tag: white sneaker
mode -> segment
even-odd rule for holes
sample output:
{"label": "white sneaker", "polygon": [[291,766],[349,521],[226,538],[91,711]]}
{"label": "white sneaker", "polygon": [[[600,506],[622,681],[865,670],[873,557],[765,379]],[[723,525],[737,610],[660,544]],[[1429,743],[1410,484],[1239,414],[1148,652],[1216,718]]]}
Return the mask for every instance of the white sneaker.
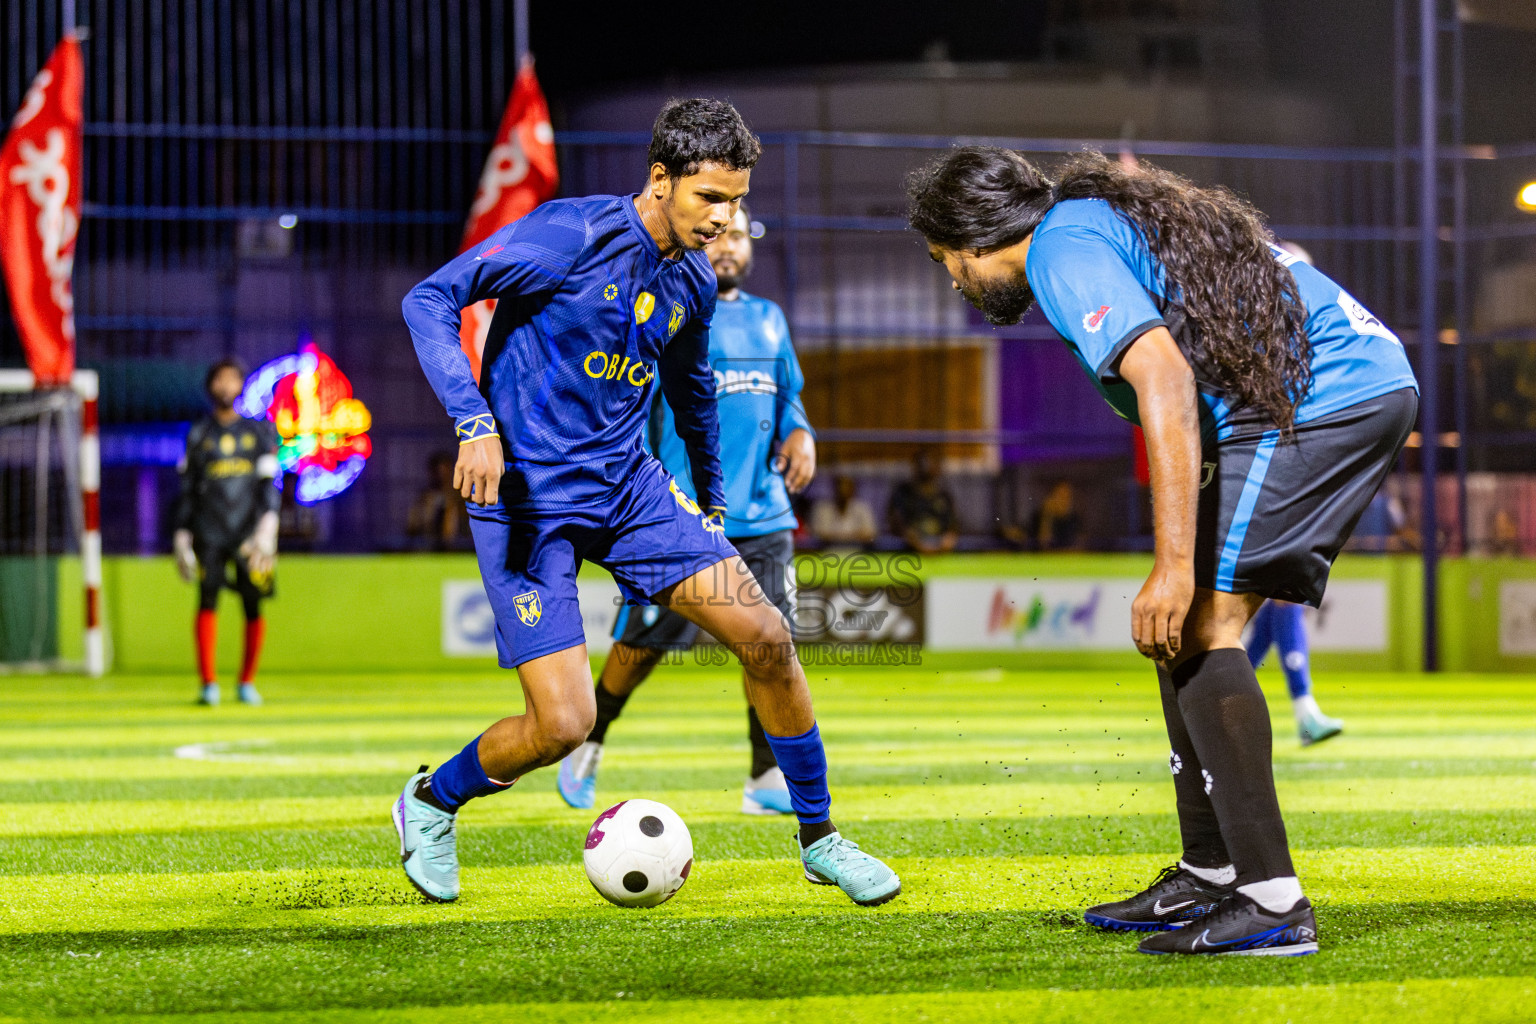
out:
{"label": "white sneaker", "polygon": [[744,785],[741,813],[753,815],[776,815],[793,813],[788,787],[781,770],[777,767],[773,767],[755,778],[749,778]]}

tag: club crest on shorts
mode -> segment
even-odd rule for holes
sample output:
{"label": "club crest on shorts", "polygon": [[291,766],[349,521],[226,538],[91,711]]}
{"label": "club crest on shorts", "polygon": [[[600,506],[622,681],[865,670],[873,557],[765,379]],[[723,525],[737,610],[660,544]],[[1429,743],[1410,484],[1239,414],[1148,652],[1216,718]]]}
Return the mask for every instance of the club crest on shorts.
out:
{"label": "club crest on shorts", "polygon": [[635,322],[637,325],[646,323],[654,312],[655,306],[655,297],[651,293],[642,291],[635,300],[633,308]]}
{"label": "club crest on shorts", "polygon": [[668,325],[667,337],[670,338],[675,335],[683,324],[686,318],[686,310],[681,304],[674,302],[672,306],[672,310]]}
{"label": "club crest on shorts", "polygon": [[698,504],[681,490],[674,479],[669,481],[669,490],[680,506],[691,515],[698,515],[703,514]]}
{"label": "club crest on shorts", "polygon": [[520,620],[524,625],[531,626],[537,625],[542,615],[542,607],[539,594],[535,591],[513,596],[513,601],[516,612]]}

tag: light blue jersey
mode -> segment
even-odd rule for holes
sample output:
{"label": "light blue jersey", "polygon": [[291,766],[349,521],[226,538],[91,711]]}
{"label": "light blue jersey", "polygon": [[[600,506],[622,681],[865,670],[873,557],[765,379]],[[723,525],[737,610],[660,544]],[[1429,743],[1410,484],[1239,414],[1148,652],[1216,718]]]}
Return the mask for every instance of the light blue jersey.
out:
{"label": "light blue jersey", "polygon": [[[1135,391],[1119,374],[1119,359],[1136,339],[1155,327],[1166,326],[1194,368],[1202,404],[1202,424],[1206,433],[1223,440],[1252,414],[1234,416],[1221,386],[1209,378],[1193,355],[1189,325],[1182,306],[1166,295],[1163,277],[1139,231],[1103,199],[1083,199],[1058,202],[1035,229],[1026,262],[1026,277],[1044,313],[1117,414],[1139,424]],[[1275,258],[1291,270],[1307,313],[1306,329],[1312,346],[1313,387],[1296,410],[1295,423],[1303,424],[1387,393],[1417,385],[1401,342],[1382,322],[1328,277],[1281,249],[1272,246]]]}
{"label": "light blue jersey", "polygon": [[[721,459],[727,508],[724,533],[731,538],[753,537],[795,527],[796,521],[782,475],[770,465],[780,443],[795,429],[812,430],[799,401],[804,379],[792,345],[787,321],[778,304],[741,291],[737,300],[718,300],[709,333],[708,359],[715,376],[719,422]],[[672,476],[693,496],[692,474],[686,447],[676,432],[673,414],[664,397],[658,394],[651,416],[649,439],[655,453]]]}

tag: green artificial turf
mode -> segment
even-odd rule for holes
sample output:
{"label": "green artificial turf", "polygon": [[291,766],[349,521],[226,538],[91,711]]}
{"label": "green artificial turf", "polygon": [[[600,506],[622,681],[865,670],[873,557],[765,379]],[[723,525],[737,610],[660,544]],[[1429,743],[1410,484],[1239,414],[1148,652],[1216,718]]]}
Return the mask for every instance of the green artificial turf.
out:
{"label": "green artificial turf", "polygon": [[834,890],[805,885],[792,859],[792,822],[736,813],[748,756],[738,680],[731,673],[687,667],[658,674],[609,733],[598,803],[643,795],[668,802],[691,824],[698,866],[677,899],[653,911],[618,911],[593,893],[580,868],[581,840],[594,813],[567,810],[545,771],[461,814],[464,896],[454,905],[425,905],[402,877],[387,806],[416,764],[439,761],[520,699],[511,675],[346,677],[276,676],[264,681],[267,707],[192,708],[185,678],[7,678],[0,693],[0,1021],[86,1016],[110,1020],[261,1021],[1088,1021],[1391,1021],[1527,1021],[1536,999],[1536,684],[1523,678],[1348,676],[1320,679],[1319,700],[1349,723],[1344,736],[1304,751],[1296,745],[1282,689],[1274,688],[1276,774],[1303,885],[1316,903],[1323,951],[1315,957],[1176,960],[1135,955],[1135,937],[1100,933],[1080,923],[1083,906],[1139,887],[1178,852],[1161,719],[1151,673],[818,671],[811,677],[832,766],[835,817],[846,834],[893,863],[904,879],[904,895],[882,908],[858,909]]}

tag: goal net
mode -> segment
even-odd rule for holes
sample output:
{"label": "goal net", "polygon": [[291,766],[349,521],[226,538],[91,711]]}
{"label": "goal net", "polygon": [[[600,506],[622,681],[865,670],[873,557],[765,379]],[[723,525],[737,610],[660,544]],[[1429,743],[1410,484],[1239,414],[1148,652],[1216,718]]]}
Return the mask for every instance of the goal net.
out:
{"label": "goal net", "polygon": [[69,388],[37,389],[29,371],[0,370],[0,671],[82,671],[98,676],[105,670],[106,648],[101,618],[101,553],[98,497],[100,470],[96,426],[97,381],[94,371],[77,371]]}

